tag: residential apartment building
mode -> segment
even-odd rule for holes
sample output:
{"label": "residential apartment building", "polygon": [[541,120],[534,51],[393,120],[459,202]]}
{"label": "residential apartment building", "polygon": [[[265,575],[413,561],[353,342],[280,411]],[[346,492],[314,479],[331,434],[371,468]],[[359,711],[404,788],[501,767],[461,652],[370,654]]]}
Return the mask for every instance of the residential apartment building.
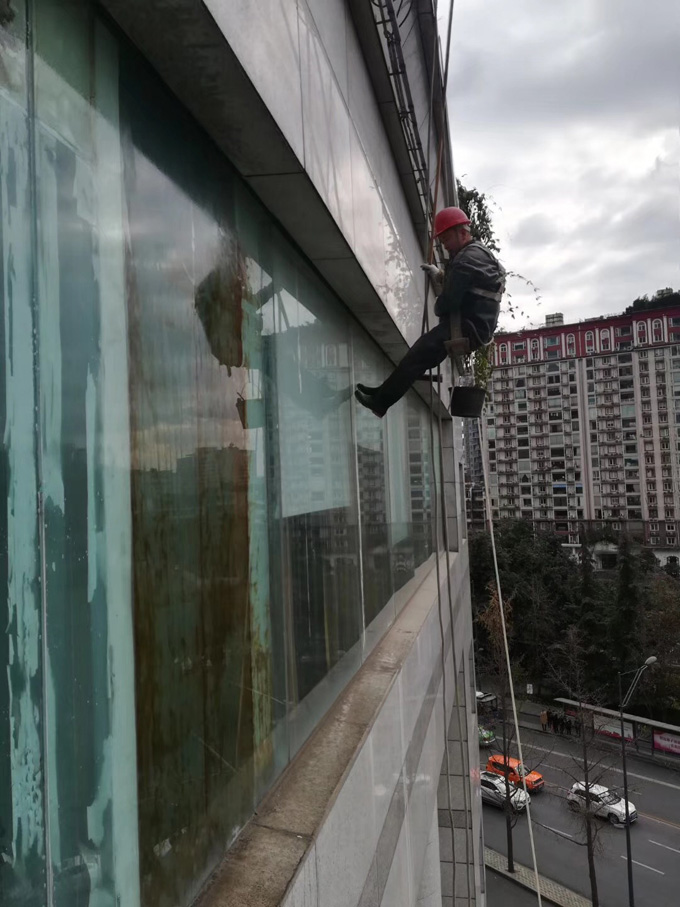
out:
{"label": "residential apartment building", "polygon": [[482,449],[488,459],[491,501],[495,519],[508,517],[532,520],[541,528],[557,532],[568,545],[578,545],[581,524],[618,531],[624,527],[635,539],[659,551],[662,562],[669,556],[677,556],[680,503],[680,308],[660,308],[563,324],[560,317],[541,328],[497,336],[491,394],[483,422]]}
{"label": "residential apartment building", "polygon": [[380,383],[420,332],[423,305],[435,302],[420,269],[427,241],[430,176],[440,169],[439,204],[456,202],[435,6],[428,0],[397,11],[391,0],[145,0],[4,0],[0,5],[0,391],[1,448],[0,577],[6,595],[0,607],[0,900],[4,907],[170,907],[258,904],[315,907],[434,907],[446,898],[457,907],[484,904],[474,671],[462,476],[462,438],[438,393],[411,390],[382,421],[353,401],[354,385]]}

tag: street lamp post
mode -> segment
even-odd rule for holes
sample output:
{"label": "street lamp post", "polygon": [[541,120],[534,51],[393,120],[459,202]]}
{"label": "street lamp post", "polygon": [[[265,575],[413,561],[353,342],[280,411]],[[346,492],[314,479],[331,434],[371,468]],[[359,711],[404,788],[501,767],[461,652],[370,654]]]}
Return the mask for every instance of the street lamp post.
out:
{"label": "street lamp post", "polygon": [[[633,671],[618,673],[619,695],[619,705],[621,736],[622,766],[624,787],[625,823],[629,901],[629,907],[634,907],[634,895],[629,811],[625,737],[624,724],[624,710],[628,705],[639,682],[645,670],[657,661],[656,656],[649,656],[641,667]],[[632,673],[635,675],[625,696],[622,693],[622,677]]]}

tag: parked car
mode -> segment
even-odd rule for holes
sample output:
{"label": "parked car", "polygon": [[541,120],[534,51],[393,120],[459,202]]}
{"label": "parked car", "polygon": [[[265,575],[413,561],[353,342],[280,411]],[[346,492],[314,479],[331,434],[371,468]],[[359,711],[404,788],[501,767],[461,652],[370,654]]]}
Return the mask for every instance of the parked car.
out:
{"label": "parked car", "polygon": [[[591,784],[589,788],[590,799],[589,808],[592,813],[606,819],[613,825],[625,824],[625,800],[613,791],[601,785]],[[578,782],[573,785],[566,798],[569,806],[574,810],[585,809],[586,801],[586,786],[584,782]],[[631,823],[637,820],[637,812],[633,803],[628,801],[629,819]]]}
{"label": "parked car", "polygon": [[[503,777],[493,772],[481,771],[480,776],[482,801],[502,809],[506,801],[505,781]],[[530,801],[530,796],[521,789],[511,786],[510,791],[510,805],[512,810],[516,812],[523,812]]]}
{"label": "parked car", "polygon": [[541,774],[535,771],[525,772],[524,766],[518,759],[511,757],[505,757],[501,754],[497,754],[490,757],[487,763],[486,770],[503,776],[508,775],[510,782],[519,787],[523,787],[522,778],[524,775],[527,789],[533,792],[541,790],[544,786],[544,780]]}
{"label": "parked car", "polygon": [[496,740],[494,732],[480,725],[478,728],[478,734],[479,746],[484,747],[492,746],[496,744]]}

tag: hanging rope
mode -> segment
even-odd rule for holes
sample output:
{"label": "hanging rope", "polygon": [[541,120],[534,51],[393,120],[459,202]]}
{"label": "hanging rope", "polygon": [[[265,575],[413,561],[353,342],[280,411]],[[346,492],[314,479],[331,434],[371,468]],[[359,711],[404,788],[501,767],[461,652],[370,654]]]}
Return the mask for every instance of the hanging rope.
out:
{"label": "hanging rope", "polygon": [[[507,670],[508,674],[514,725],[520,763],[524,764],[511,665],[500,578],[498,565],[489,488],[486,459],[483,455],[482,462],[486,511],[489,529],[496,582]],[[522,784],[526,797],[526,808],[530,843],[538,904],[541,907],[541,900],[540,879],[538,871],[528,790],[526,784],[526,778],[523,772],[521,776]]]}
{"label": "hanging rope", "polygon": [[[457,725],[462,767],[466,780],[463,786],[465,813],[469,815],[469,761],[464,747],[458,695],[459,676],[454,635],[454,613],[452,589],[447,505],[443,478],[444,470],[441,405],[438,410],[440,486],[443,540],[446,560],[447,585]],[[439,515],[435,459],[433,417],[430,421],[430,441],[432,456],[432,477],[434,496],[435,552],[442,667],[444,734],[447,786],[447,805],[451,830],[453,893],[455,898],[456,863],[455,858],[455,841],[449,763],[448,733],[447,728],[448,712],[446,698],[445,645],[442,609],[439,552]],[[486,504],[496,579],[514,722],[520,761],[523,765],[523,757],[505,621],[486,471],[486,464],[483,458]],[[429,227],[430,211],[429,175],[437,50],[437,0],[435,0],[433,13],[435,21],[426,163],[427,173],[426,223]],[[527,818],[538,905],[542,907],[540,884],[526,779],[523,774],[522,783],[527,799]],[[451,0],[449,11],[441,108],[446,109],[446,90],[448,79],[454,2]],[[436,210],[443,152],[444,130],[444,117],[442,117],[434,185],[434,198],[432,209]],[[429,312],[428,308],[429,276],[425,274],[424,302],[421,334],[429,329]],[[434,231],[430,228],[427,245],[426,262],[431,264],[434,250]],[[465,824],[466,858],[467,866],[471,865],[471,851],[467,820]],[[431,370],[429,397],[431,416],[434,417],[434,390]],[[472,904],[469,878],[466,885],[468,905]],[[436,372],[437,385],[441,388],[441,368],[437,365]]]}
{"label": "hanging rope", "polygon": [[[460,712],[459,691],[459,673],[454,634],[454,618],[448,528],[448,518],[443,477],[442,427],[440,407],[438,412],[440,488],[441,494],[442,518],[439,518],[439,495],[437,489],[437,463],[435,457],[434,422],[434,387],[430,379],[429,397],[430,417],[429,421],[433,495],[433,514],[435,529],[435,558],[441,651],[443,724],[444,730],[444,751],[446,767],[447,811],[450,825],[452,862],[452,894],[455,899],[456,883],[456,856],[449,742],[449,711],[446,692],[446,643],[442,610],[440,555],[440,531],[445,552],[453,674],[454,703],[461,761],[461,770],[464,776],[463,788],[464,806],[466,817],[470,814],[469,789],[469,760],[468,741],[464,737]],[[434,198],[430,209],[430,163],[437,54],[437,29],[436,24],[437,4],[435,0],[434,9],[434,43],[432,51],[432,65],[428,122],[426,165],[427,169],[426,224],[429,228],[432,210],[436,210],[440,179],[444,137],[443,120],[439,139],[434,184]],[[424,274],[424,301],[421,334],[429,329],[429,311],[427,302],[429,293],[429,276]],[[468,869],[472,864],[471,832],[467,819],[464,824],[466,861]],[[431,264],[434,248],[434,233],[428,228],[426,238],[426,261]],[[451,1],[448,24],[446,73],[448,73],[448,56],[450,48],[453,6]],[[472,905],[472,894],[469,876],[466,880],[467,902]],[[442,102],[445,107],[446,83],[442,87]],[[441,381],[440,370],[438,366],[436,380]]]}

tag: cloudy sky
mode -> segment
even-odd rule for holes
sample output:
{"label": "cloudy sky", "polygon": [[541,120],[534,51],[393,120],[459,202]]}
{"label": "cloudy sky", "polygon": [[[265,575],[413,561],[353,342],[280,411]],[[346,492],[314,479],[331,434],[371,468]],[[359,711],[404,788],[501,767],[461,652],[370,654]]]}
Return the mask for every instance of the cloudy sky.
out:
{"label": "cloudy sky", "polygon": [[[502,323],[507,328],[543,323],[546,313],[562,311],[567,321],[620,311],[636,297],[669,286],[680,289],[680,0],[455,0],[449,92],[452,143],[456,172],[465,184],[486,192],[494,204],[494,221],[506,267],[534,281],[536,293],[516,278],[508,288],[525,315],[512,322],[506,313]],[[448,0],[440,0],[440,29],[444,43]]]}

